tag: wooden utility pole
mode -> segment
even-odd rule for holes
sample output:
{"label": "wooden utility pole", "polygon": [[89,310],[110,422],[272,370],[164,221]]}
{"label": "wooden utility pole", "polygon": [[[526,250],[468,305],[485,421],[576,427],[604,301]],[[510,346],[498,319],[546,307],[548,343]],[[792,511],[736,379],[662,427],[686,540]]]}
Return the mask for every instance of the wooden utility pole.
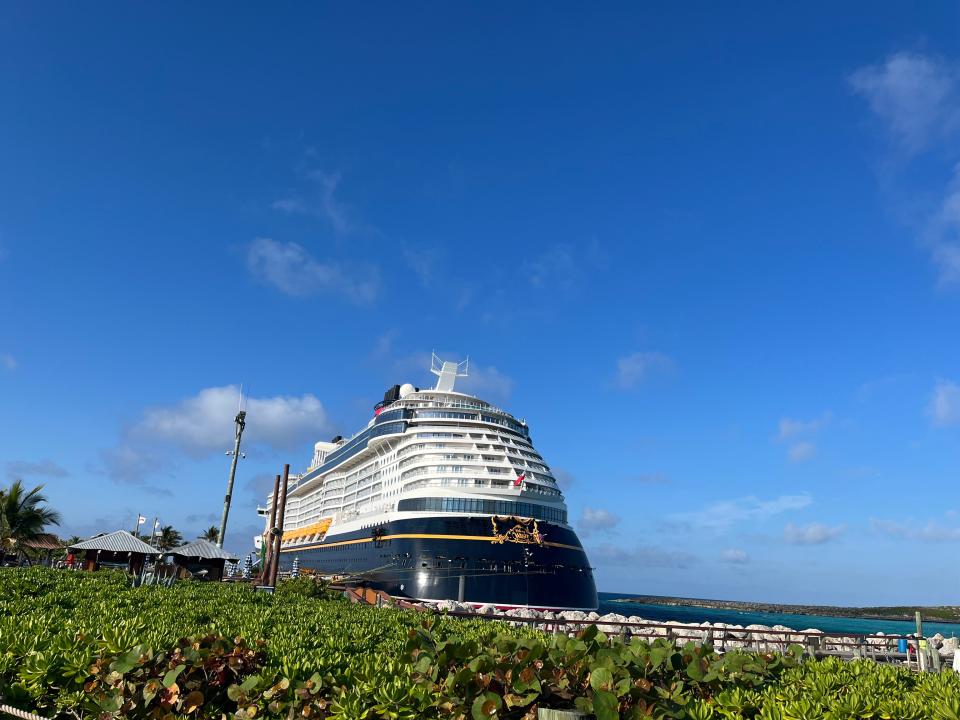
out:
{"label": "wooden utility pole", "polygon": [[242,434],[244,430],[246,413],[244,410],[239,410],[235,418],[235,446],[233,451],[228,451],[228,454],[232,454],[232,459],[227,489],[218,537],[217,545],[222,548],[224,544],[226,528],[230,509],[235,478],[238,460],[241,456],[240,447]]}
{"label": "wooden utility pole", "polygon": [[281,490],[281,498],[278,511],[277,520],[276,533],[273,539],[273,557],[271,565],[271,575],[269,579],[268,585],[275,587],[279,568],[280,552],[283,533],[287,495],[290,464],[285,464],[282,477]]}
{"label": "wooden utility pole", "polygon": [[275,476],[273,493],[271,497],[271,508],[266,532],[262,539],[264,547],[263,561],[260,568],[261,584],[266,584],[268,579],[273,555],[272,551],[273,539],[273,530],[275,526],[277,513],[277,507],[279,503],[279,492],[281,476],[279,474]]}

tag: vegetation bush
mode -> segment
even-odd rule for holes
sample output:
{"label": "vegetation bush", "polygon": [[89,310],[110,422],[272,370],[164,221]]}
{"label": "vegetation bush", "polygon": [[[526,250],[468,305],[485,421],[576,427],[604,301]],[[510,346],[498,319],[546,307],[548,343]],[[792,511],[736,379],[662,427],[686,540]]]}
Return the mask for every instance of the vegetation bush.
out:
{"label": "vegetation bush", "polygon": [[535,718],[538,707],[579,708],[598,717],[784,720],[876,718],[960,720],[960,678],[954,672],[923,676],[866,661],[802,660],[797,653],[762,655],[740,651],[717,655],[711,648],[608,639],[593,626],[573,638],[488,621],[428,616],[408,611],[369,608],[323,599],[323,586],[297,581],[281,584],[275,596],[252,592],[248,586],[217,583],[179,583],[173,587],[130,587],[122,573],[81,573],[35,569],[0,571],[0,696],[5,702],[49,716],[65,713],[75,717],[168,719],[230,717],[246,720],[262,717],[412,720],[416,718]]}

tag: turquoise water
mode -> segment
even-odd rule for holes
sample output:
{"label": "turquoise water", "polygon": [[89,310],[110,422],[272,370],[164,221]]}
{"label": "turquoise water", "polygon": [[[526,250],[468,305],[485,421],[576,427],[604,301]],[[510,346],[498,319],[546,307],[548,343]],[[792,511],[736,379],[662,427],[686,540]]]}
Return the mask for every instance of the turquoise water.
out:
{"label": "turquoise water", "polygon": [[[632,596],[624,594],[601,592],[599,614],[613,612],[628,616],[636,615],[648,620],[673,621],[686,623],[719,622],[744,625],[759,624],[770,626],[778,624],[798,630],[813,628],[829,632],[908,634],[915,632],[914,623],[905,621],[896,621],[763,612],[754,612],[681,606],[652,605],[611,601]],[[924,634],[930,636],[938,632],[947,637],[960,635],[960,624],[924,622]]]}

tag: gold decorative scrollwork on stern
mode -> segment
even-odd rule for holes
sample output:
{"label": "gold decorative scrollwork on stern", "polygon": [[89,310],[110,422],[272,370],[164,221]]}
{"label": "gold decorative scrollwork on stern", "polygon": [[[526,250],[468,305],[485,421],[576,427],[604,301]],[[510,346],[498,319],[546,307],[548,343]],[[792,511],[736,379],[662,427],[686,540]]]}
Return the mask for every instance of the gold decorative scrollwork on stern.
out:
{"label": "gold decorative scrollwork on stern", "polygon": [[[545,537],[539,530],[537,520],[533,518],[524,518],[513,516],[491,516],[493,538],[490,542],[494,544],[501,544],[508,542],[522,544],[533,544],[542,545]],[[500,532],[498,521],[504,524],[513,521],[514,525],[504,532]]]}

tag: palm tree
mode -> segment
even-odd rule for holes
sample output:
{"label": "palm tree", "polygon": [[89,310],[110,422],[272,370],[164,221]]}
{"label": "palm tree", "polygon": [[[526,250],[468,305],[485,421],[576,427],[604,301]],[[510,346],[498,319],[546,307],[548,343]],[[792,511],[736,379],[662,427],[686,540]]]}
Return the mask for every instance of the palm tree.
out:
{"label": "palm tree", "polygon": [[197,537],[200,539],[205,540],[215,543],[219,540],[219,528],[215,526],[211,526]]}
{"label": "palm tree", "polygon": [[43,485],[39,485],[27,492],[21,480],[15,480],[7,490],[0,490],[0,563],[5,559],[7,552],[12,551],[19,553],[21,542],[35,538],[42,534],[46,525],[60,525],[61,515],[56,511],[44,506],[48,500],[42,493]]}
{"label": "palm tree", "polygon": [[183,539],[181,533],[175,530],[172,525],[161,527],[157,542],[158,549],[163,550],[169,550],[182,544]]}

